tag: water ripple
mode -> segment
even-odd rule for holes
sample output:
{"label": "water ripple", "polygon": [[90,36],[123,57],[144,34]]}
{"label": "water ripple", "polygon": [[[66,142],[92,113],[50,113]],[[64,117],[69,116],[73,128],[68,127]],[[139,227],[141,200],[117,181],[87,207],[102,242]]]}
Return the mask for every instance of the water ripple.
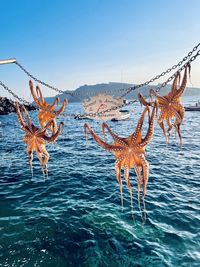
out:
{"label": "water ripple", "polygon": [[[25,147],[21,140],[23,136],[14,114],[0,117],[0,154],[1,158],[0,167],[0,233],[1,237],[0,248],[0,266],[56,266],[60,267],[69,266],[103,266],[115,267],[122,266],[150,267],[179,266],[199,266],[200,258],[200,188],[199,177],[200,167],[199,163],[200,155],[199,135],[200,131],[199,120],[199,113],[186,113],[182,129],[184,145],[181,149],[173,133],[169,146],[166,145],[160,129],[156,125],[154,138],[147,149],[147,158],[150,164],[150,174],[146,200],[146,214],[147,218],[144,224],[144,212],[140,212],[137,202],[136,181],[135,172],[131,170],[131,181],[133,188],[134,211],[132,216],[130,205],[130,198],[124,182],[124,208],[122,209],[120,201],[119,187],[116,181],[113,156],[100,148],[89,137],[89,145],[86,146],[82,127],[84,122],[71,119],[65,119],[65,131],[55,144],[48,145],[48,150],[51,156],[49,163],[49,179],[44,181],[37,158],[33,160],[34,176],[32,180],[25,152]],[[118,123],[109,123],[110,127],[122,136],[126,136],[133,131],[138,116],[136,111],[132,116],[132,120]],[[97,121],[89,122],[97,133],[101,135],[100,125]],[[72,112],[78,107],[74,104],[69,107]],[[35,120],[36,115],[33,111],[31,115]]]}

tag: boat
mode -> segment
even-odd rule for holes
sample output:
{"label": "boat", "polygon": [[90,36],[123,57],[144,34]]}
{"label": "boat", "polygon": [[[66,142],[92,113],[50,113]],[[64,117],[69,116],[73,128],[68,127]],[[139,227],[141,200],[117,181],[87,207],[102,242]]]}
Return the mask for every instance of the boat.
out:
{"label": "boat", "polygon": [[200,101],[198,101],[195,105],[191,105],[191,104],[188,106],[183,107],[185,108],[185,111],[200,111]]}
{"label": "boat", "polygon": [[131,114],[130,111],[126,110],[120,110],[120,112],[119,116],[116,117],[111,119],[111,121],[120,121],[129,119]]}
{"label": "boat", "polygon": [[[126,110],[120,110],[119,113],[120,114],[115,117],[110,120],[112,121],[120,121],[129,119],[131,114],[130,111]],[[89,116],[80,116],[79,118],[79,115],[74,116],[74,119],[83,120],[87,119],[88,120],[93,120],[93,118]]]}

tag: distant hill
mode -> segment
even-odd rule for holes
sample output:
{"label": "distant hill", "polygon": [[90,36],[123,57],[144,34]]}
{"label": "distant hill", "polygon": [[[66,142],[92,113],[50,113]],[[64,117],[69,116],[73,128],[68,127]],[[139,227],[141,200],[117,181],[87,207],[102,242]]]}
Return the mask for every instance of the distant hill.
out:
{"label": "distant hill", "polygon": [[[108,82],[110,83],[104,83],[93,85],[85,85],[81,86],[75,90],[73,91],[67,91],[74,94],[78,93],[77,97],[73,97],[68,94],[62,94],[58,95],[62,101],[66,98],[68,98],[69,102],[77,102],[82,101],[90,96],[90,93],[92,93],[91,97],[92,96],[104,92],[108,92],[106,93],[115,96],[113,97],[118,97],[122,95],[125,91],[119,91],[119,89],[126,89],[130,87],[134,86],[134,84],[122,83],[112,82]],[[158,85],[153,85],[149,86],[149,85],[135,90],[130,93],[125,97],[123,98],[128,99],[138,98],[137,97],[138,92],[140,92],[144,95],[148,93],[151,88],[156,88],[157,86]],[[196,88],[188,87],[185,91],[184,96],[191,96],[200,95],[200,88]],[[160,95],[164,95],[170,90],[171,86],[172,85],[168,85],[160,90]],[[47,102],[52,103],[54,97],[47,97],[49,98],[45,98]]]}

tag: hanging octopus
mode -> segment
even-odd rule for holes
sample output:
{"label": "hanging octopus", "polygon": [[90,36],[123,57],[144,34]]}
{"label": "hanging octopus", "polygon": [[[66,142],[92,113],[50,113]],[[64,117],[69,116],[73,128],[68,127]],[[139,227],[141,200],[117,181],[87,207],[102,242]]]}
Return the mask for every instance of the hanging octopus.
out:
{"label": "hanging octopus", "polygon": [[[41,167],[42,169],[43,175],[48,177],[48,173],[47,164],[49,159],[49,155],[45,147],[47,143],[54,142],[57,138],[64,126],[63,122],[60,123],[56,132],[50,136],[47,135],[47,129],[52,122],[53,121],[49,121],[44,127],[38,128],[32,123],[28,113],[25,107],[22,104],[21,111],[20,110],[18,102],[16,102],[16,111],[19,123],[20,123],[21,127],[21,128],[25,133],[23,140],[27,145],[27,152],[29,159],[29,163],[31,170],[33,176],[32,165],[33,155],[33,151],[36,151],[37,156],[40,162]],[[25,118],[24,120],[24,116],[25,114]]]}
{"label": "hanging octopus", "polygon": [[[128,137],[124,138],[120,137],[111,131],[111,130],[105,122],[102,125],[102,129],[105,138],[105,130],[107,130],[111,136],[114,141],[111,145],[101,139],[87,123],[84,124],[84,131],[87,142],[87,130],[91,134],[93,138],[101,147],[110,152],[114,154],[116,160],[115,165],[116,175],[120,188],[122,204],[123,206],[122,188],[121,169],[124,169],[124,177],[128,188],[130,193],[131,205],[132,207],[132,189],[129,174],[132,167],[135,169],[136,174],[138,178],[138,184],[137,188],[138,194],[138,203],[140,203],[140,188],[143,183],[143,190],[142,197],[144,201],[148,181],[149,171],[149,165],[146,159],[145,154],[145,148],[150,142],[152,138],[154,130],[154,121],[155,115],[157,108],[157,100],[154,104],[152,112],[150,112],[150,107],[146,106],[137,124],[135,132]],[[142,139],[142,128],[144,121],[146,112],[148,114],[148,118],[149,126],[145,137]]]}
{"label": "hanging octopus", "polygon": [[62,105],[60,109],[57,111],[54,110],[56,104],[58,107],[58,105],[60,102],[60,101],[59,97],[56,97],[51,105],[46,102],[39,87],[40,86],[36,86],[36,93],[34,90],[32,81],[29,81],[30,90],[32,95],[35,102],[39,108],[40,109],[38,115],[39,122],[41,127],[45,127],[46,124],[48,124],[48,127],[52,133],[55,133],[57,130],[56,117],[61,114],[64,110],[67,104],[68,103],[66,99],[64,100]]}
{"label": "hanging octopus", "polygon": [[[171,131],[173,126],[178,134],[180,141],[180,145],[182,145],[182,139],[180,131],[180,127],[182,123],[184,116],[185,111],[183,106],[181,103],[180,98],[185,90],[187,82],[188,76],[189,73],[190,75],[190,69],[191,67],[189,63],[185,66],[185,70],[181,84],[180,83],[180,72],[177,72],[177,73],[172,84],[171,90],[170,91],[167,95],[163,96],[159,96],[152,88],[150,91],[150,95],[155,96],[158,102],[160,113],[158,120],[158,123],[162,130],[166,140],[167,145],[168,144]],[[147,102],[145,98],[143,97],[141,93],[139,93],[138,96],[140,103],[145,106],[151,106],[153,102]],[[168,126],[168,131],[167,129],[168,137],[166,134],[165,125],[164,127],[164,122],[165,120]],[[172,126],[172,122],[171,122],[174,117],[175,121],[173,125]]]}

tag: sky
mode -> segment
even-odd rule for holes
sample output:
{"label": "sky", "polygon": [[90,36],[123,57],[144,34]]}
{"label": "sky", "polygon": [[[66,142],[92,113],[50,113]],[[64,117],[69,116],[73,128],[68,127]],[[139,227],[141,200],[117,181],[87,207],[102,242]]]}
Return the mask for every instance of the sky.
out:
{"label": "sky", "polygon": [[[158,74],[175,64],[179,61],[200,42],[200,0],[194,0],[85,0],[59,0],[55,1],[43,0],[0,0],[0,59],[15,58],[36,77],[63,90],[72,90],[82,85],[112,82],[143,83]],[[8,86],[20,96],[30,100],[30,93],[28,85],[29,78],[14,64],[0,66],[0,80]],[[191,82],[188,86],[200,87],[200,55],[192,65]],[[42,87],[46,96],[56,95],[54,91]],[[0,87],[0,96],[8,96]]]}

